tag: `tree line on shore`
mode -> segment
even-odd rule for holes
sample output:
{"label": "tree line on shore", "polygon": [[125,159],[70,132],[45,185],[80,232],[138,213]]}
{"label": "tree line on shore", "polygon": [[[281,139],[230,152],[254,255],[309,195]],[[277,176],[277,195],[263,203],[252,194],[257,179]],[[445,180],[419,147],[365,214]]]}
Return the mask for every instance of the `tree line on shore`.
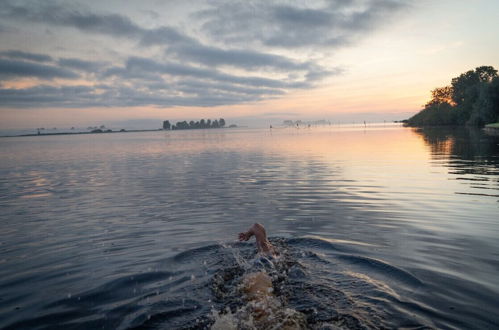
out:
{"label": "tree line on shore", "polygon": [[424,126],[457,125],[481,126],[499,121],[499,77],[496,70],[491,66],[480,66],[474,70],[470,70],[451,80],[451,84],[447,86],[437,88],[432,91],[432,98],[424,107],[421,111],[404,122],[408,126]]}
{"label": "tree line on shore", "polygon": [[224,119],[220,118],[221,119],[216,119],[212,121],[211,119],[202,119],[198,121],[189,121],[191,122],[183,121],[177,122],[174,126],[167,120],[163,121],[163,129],[168,130],[194,129],[217,128],[223,128],[226,123]]}

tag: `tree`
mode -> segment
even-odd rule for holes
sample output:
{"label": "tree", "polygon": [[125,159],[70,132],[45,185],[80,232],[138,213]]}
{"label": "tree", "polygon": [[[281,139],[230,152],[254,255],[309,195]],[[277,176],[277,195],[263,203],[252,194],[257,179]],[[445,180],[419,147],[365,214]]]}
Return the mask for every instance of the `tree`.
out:
{"label": "tree", "polygon": [[499,77],[495,77],[487,84],[483,84],[480,89],[478,97],[476,101],[473,105],[473,110],[469,120],[469,124],[477,126],[482,126],[488,123],[499,122]]}
{"label": "tree", "polygon": [[462,74],[458,77],[453,78],[452,81],[453,93],[452,98],[454,103],[459,106],[463,104],[467,93],[470,88],[474,85],[479,82],[478,78],[474,71],[470,70]]}
{"label": "tree", "polygon": [[455,125],[456,123],[455,112],[451,105],[447,103],[441,103],[443,104],[427,106],[422,110],[411,118],[406,121],[409,126],[434,126]]}
{"label": "tree", "polygon": [[166,129],[178,130],[187,129],[213,128],[224,127],[225,121],[222,117],[218,120],[213,120],[207,119],[209,120],[202,119],[196,122],[192,120],[188,122],[184,121],[177,122],[175,125],[171,125],[169,120],[163,121],[163,128]]}
{"label": "tree", "polygon": [[496,70],[490,66],[480,66],[474,70],[470,70],[452,79],[451,85],[434,89],[432,92],[432,99],[427,103],[422,111],[406,121],[409,126],[440,125],[469,125],[480,126],[497,121],[499,120],[499,78]]}
{"label": "tree", "polygon": [[453,104],[452,97],[453,93],[453,89],[452,86],[447,86],[443,87],[435,88],[435,89],[431,91],[432,95],[432,99],[424,106],[426,107],[440,104],[447,103],[452,105]]}
{"label": "tree", "polygon": [[473,97],[477,97],[478,92],[478,88],[481,83],[490,83],[497,75],[497,70],[490,66],[482,66],[477,68],[474,70],[470,70],[462,74],[458,77],[452,79],[452,85],[453,91],[452,95],[453,100],[458,106],[464,104],[467,100],[469,104],[469,99]]}
{"label": "tree", "polygon": [[188,125],[187,121],[180,121],[182,122],[177,122],[175,126],[176,126],[176,129],[188,129],[189,127],[189,123]]}
{"label": "tree", "polygon": [[490,66],[482,66],[462,74],[458,77],[452,79],[453,94],[452,98],[456,105],[458,124],[474,124],[470,121],[473,121],[480,126],[480,120],[476,121],[475,119],[480,117],[473,113],[475,107],[475,111],[477,111],[477,107],[475,105],[484,89],[484,84],[489,84],[493,79],[497,77],[497,70]]}
{"label": "tree", "polygon": [[170,122],[168,121],[170,120],[166,120],[164,121],[163,122],[163,129],[168,130],[170,130],[171,126]]}
{"label": "tree", "polygon": [[475,71],[479,77],[480,81],[483,82],[492,82],[493,79],[498,77],[497,72],[499,71],[495,70],[492,66],[483,66],[475,68]]}

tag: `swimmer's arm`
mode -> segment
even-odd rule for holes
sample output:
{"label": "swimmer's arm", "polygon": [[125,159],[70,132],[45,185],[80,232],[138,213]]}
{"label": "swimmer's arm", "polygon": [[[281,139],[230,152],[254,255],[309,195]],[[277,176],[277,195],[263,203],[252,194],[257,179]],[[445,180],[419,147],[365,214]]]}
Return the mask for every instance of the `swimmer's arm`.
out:
{"label": "swimmer's arm", "polygon": [[245,241],[249,240],[254,235],[256,239],[256,244],[259,252],[271,254],[275,254],[276,252],[274,248],[271,243],[267,239],[265,229],[262,224],[256,223],[245,232],[239,233],[239,241]]}
{"label": "swimmer's arm", "polygon": [[239,241],[246,241],[250,239],[254,234],[254,233],[251,227],[247,232],[243,232],[239,233]]}

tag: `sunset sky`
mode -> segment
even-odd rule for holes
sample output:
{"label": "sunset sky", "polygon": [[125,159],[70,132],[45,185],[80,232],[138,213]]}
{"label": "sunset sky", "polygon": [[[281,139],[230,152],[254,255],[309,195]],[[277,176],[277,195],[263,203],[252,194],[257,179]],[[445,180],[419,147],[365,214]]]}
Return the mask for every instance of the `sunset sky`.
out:
{"label": "sunset sky", "polygon": [[63,127],[95,125],[155,125],[165,118],[172,121],[224,117],[230,123],[256,125],[279,124],[284,119],[347,121],[363,120],[376,121],[404,119],[417,112],[429,97],[432,88],[449,84],[451,78],[481,65],[499,66],[499,0],[442,0],[438,1],[358,0],[304,1],[161,1],[157,0],[141,1],[0,1],[0,128]]}

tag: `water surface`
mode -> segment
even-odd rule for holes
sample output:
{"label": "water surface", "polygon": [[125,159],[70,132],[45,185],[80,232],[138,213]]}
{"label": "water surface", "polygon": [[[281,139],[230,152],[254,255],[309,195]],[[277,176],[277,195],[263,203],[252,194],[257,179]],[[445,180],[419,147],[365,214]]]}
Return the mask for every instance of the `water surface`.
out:
{"label": "water surface", "polygon": [[237,323],[246,305],[238,290],[241,280],[250,269],[256,252],[252,243],[235,243],[236,234],[255,222],[262,222],[282,254],[272,278],[276,296],[283,309],[298,314],[302,323],[311,328],[490,328],[499,327],[498,307],[499,233],[499,140],[478,130],[460,129],[416,130],[394,126],[362,128],[260,129],[231,129],[7,138],[0,139],[0,327],[9,329],[170,328],[207,328],[221,323],[243,327],[249,324]]}

